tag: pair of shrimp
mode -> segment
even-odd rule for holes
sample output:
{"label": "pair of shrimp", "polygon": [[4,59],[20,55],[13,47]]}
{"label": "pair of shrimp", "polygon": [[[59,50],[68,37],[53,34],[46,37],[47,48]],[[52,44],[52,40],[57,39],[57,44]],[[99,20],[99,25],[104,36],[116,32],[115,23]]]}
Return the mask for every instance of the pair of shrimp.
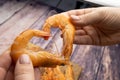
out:
{"label": "pair of shrimp", "polygon": [[[18,61],[17,60],[21,54],[28,54],[30,57],[34,66],[39,66],[50,67],[55,66],[57,67],[51,68],[49,68],[45,69],[45,72],[49,72],[49,74],[43,75],[43,80],[50,80],[48,77],[49,76],[53,77],[55,79],[51,79],[54,80],[73,80],[73,72],[71,64],[69,64],[70,57],[72,52],[73,44],[73,42],[75,30],[73,25],[70,21],[69,17],[68,17],[63,14],[56,14],[58,15],[54,15],[48,18],[43,26],[43,31],[37,30],[27,30],[20,34],[15,40],[12,46],[11,47],[11,55],[14,61]],[[63,40],[63,48],[61,53],[61,57],[63,55],[65,59],[63,59],[59,56],[57,56],[54,54],[52,54],[31,43],[29,43],[29,41],[32,37],[36,36],[37,37],[42,37],[46,39],[49,38],[50,34],[50,28],[52,27],[56,27],[57,29],[57,27],[61,29],[62,30]],[[64,65],[62,64],[67,65],[67,67],[65,71],[65,74],[61,72],[60,66],[56,66],[57,65]],[[56,78],[55,76],[56,75],[57,75],[60,76]],[[54,74],[55,74],[55,75],[51,75],[51,73]]]}

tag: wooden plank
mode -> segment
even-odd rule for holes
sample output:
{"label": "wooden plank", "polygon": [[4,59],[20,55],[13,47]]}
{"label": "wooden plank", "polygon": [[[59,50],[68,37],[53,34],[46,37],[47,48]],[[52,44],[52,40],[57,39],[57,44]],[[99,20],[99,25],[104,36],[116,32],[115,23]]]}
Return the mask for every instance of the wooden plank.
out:
{"label": "wooden plank", "polygon": [[85,45],[81,45],[79,46],[75,49],[74,54],[72,58],[72,62],[76,63],[82,67],[83,69],[81,74],[79,80],[95,80],[96,78],[97,72],[98,74],[99,64],[100,62],[103,54],[104,48],[105,47],[91,46]]}
{"label": "wooden plank", "polygon": [[13,1],[9,1],[7,2],[3,4],[5,5],[0,6],[0,25],[6,21],[7,20],[11,18],[14,14],[20,10],[25,7],[25,6],[28,2],[27,1],[23,2],[17,2],[14,0],[15,1],[11,0]]}
{"label": "wooden plank", "polygon": [[120,80],[120,45],[112,45],[114,46],[109,46],[105,47],[105,49],[102,61],[101,62],[99,71],[98,76],[96,80]]}
{"label": "wooden plank", "polygon": [[43,15],[44,15],[49,8],[45,6],[41,5],[37,5],[33,6],[28,5],[18,13],[15,14],[10,20],[3,24],[0,28],[0,46],[3,46],[1,47],[0,48],[0,53],[1,53],[9,47],[10,47],[10,46],[17,35],[18,35],[23,31],[27,29],[33,24]]}

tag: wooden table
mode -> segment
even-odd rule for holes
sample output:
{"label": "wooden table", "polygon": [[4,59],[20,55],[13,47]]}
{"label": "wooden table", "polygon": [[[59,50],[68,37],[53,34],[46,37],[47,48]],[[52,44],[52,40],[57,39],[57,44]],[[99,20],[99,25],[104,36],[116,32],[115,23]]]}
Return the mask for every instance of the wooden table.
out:
{"label": "wooden table", "polygon": [[[44,22],[46,18],[56,13],[55,11],[44,5],[36,4],[32,6],[31,5],[30,6],[31,2],[23,2],[9,1],[5,0],[8,2],[4,2],[2,6],[0,6],[0,51],[1,55],[7,48],[9,48],[16,36],[20,34],[23,31],[27,29],[41,29]],[[120,80],[120,45],[106,46],[99,47],[101,46],[80,45],[74,45],[73,53],[71,57],[71,61],[80,65],[81,67],[82,65],[83,70],[80,76],[80,79],[78,80]],[[37,38],[33,38],[31,41],[36,44],[50,51],[57,51],[55,46],[55,42],[58,48],[58,52],[60,52],[62,47],[62,40],[59,36],[61,32],[57,29],[52,29],[52,37],[47,41],[42,40],[44,39]]]}

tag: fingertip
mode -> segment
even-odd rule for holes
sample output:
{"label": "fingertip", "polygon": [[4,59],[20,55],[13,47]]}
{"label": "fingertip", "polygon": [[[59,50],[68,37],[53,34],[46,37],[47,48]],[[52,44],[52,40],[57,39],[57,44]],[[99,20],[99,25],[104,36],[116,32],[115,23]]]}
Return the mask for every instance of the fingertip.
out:
{"label": "fingertip", "polygon": [[71,22],[75,25],[80,26],[84,26],[88,24],[85,23],[86,21],[85,22],[83,16],[70,15]]}
{"label": "fingertip", "polygon": [[71,19],[74,20],[80,20],[79,16],[74,15],[70,15]]}
{"label": "fingertip", "polygon": [[34,73],[34,69],[31,61],[28,55],[26,54],[22,54],[24,55],[21,55],[17,62],[17,63],[15,67],[15,80],[35,80]]}

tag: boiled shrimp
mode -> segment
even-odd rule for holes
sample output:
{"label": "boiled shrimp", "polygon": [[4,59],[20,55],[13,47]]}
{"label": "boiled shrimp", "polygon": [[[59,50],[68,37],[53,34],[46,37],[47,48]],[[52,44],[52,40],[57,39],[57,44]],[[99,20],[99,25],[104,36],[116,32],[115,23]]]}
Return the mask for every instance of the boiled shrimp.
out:
{"label": "boiled shrimp", "polygon": [[11,56],[15,63],[19,57],[23,54],[28,54],[31,59],[34,66],[42,66],[47,67],[59,65],[63,65],[66,64],[66,61],[60,57],[50,53],[46,51],[38,46],[34,45],[35,44],[29,43],[29,41],[30,39],[35,36],[38,37],[48,37],[51,35],[48,33],[43,31],[37,30],[27,30],[23,32],[14,40],[14,42],[11,47]]}
{"label": "boiled shrimp", "polygon": [[72,52],[73,47],[73,43],[75,31],[75,29],[73,25],[70,21],[69,17],[65,16],[67,15],[61,14],[56,14],[58,15],[54,15],[48,18],[43,26],[43,30],[50,33],[50,29],[51,27],[60,28],[62,32],[63,38],[63,48],[61,54],[62,52],[62,54],[65,58],[65,59],[69,60],[70,56]]}
{"label": "boiled shrimp", "polygon": [[[61,55],[65,57],[66,60],[70,62],[70,58],[72,51],[73,46],[73,42],[75,31],[75,29],[73,25],[70,21],[69,17],[65,16],[67,15],[61,14],[56,14],[58,15],[54,15],[48,18],[43,26],[43,30],[49,33],[50,33],[50,29],[51,27],[60,28],[62,32],[63,38],[63,48],[61,54]],[[72,65],[70,64],[64,66],[64,67],[66,66],[65,72],[62,72],[61,68],[59,67],[61,66],[58,66],[54,68],[49,69],[45,69],[45,72],[48,72],[48,74],[44,74],[42,78],[42,80],[74,80],[73,73]]]}

